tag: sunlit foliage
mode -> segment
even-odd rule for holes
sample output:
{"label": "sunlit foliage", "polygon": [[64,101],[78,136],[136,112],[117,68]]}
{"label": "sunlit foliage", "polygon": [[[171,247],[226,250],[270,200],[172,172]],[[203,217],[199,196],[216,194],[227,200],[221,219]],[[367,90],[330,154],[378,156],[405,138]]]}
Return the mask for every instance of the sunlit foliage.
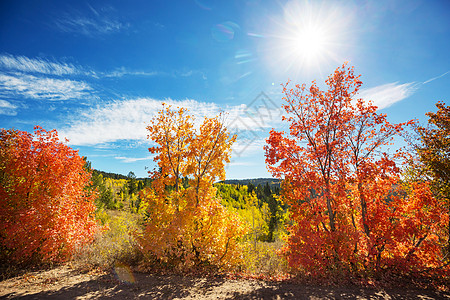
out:
{"label": "sunlit foliage", "polygon": [[141,194],[146,210],[146,218],[144,234],[140,240],[142,249],[148,259],[173,269],[188,270],[195,268],[210,268],[227,269],[238,264],[241,259],[241,251],[238,240],[246,232],[238,218],[221,205],[213,184],[218,179],[225,179],[224,164],[230,160],[231,146],[236,137],[231,136],[221,120],[221,115],[213,118],[205,118],[198,130],[194,129],[194,119],[182,108],[173,111],[170,106],[164,106],[162,110],[152,119],[148,127],[149,137],[157,145],[148,150],[156,155],[155,159],[160,169],[151,173],[153,189],[145,189]]}
{"label": "sunlit foliage", "polygon": [[95,232],[98,228],[93,216],[95,209],[94,200],[96,196],[95,191],[86,188],[90,185],[91,174],[84,169],[85,161],[79,156],[77,152],[60,141],[56,131],[47,131],[37,126],[34,134],[21,131],[1,129],[0,136],[0,236],[1,258],[24,264],[58,261],[62,261],[70,257],[77,248],[91,241]]}
{"label": "sunlit foliage", "polygon": [[301,84],[291,88],[288,83],[283,88],[286,116],[282,119],[289,124],[289,134],[272,130],[265,146],[267,164],[274,177],[283,178],[283,199],[290,204],[291,216],[293,222],[285,251],[291,267],[301,272],[316,276],[327,276],[331,274],[378,274],[387,270],[407,274],[437,270],[443,267],[443,256],[438,242],[442,226],[449,221],[440,202],[433,197],[428,182],[413,182],[408,191],[401,188],[400,168],[396,165],[396,159],[401,158],[401,151],[391,156],[386,151],[386,147],[393,142],[393,137],[402,131],[406,123],[393,124],[370,103],[356,97],[361,84],[360,77],[355,75],[353,69],[344,64],[326,79],[326,90],[322,91],[314,81],[310,87]]}
{"label": "sunlit foliage", "polygon": [[[421,182],[425,181],[431,183],[431,190],[433,194],[441,203],[445,208],[446,214],[450,216],[450,107],[445,105],[442,101],[436,104],[437,112],[429,112],[425,115],[429,117],[427,126],[415,126],[416,139],[412,141],[412,154],[409,161],[408,170],[406,174],[411,181]],[[448,261],[450,261],[450,223],[445,225],[446,236],[441,236],[441,242]]]}

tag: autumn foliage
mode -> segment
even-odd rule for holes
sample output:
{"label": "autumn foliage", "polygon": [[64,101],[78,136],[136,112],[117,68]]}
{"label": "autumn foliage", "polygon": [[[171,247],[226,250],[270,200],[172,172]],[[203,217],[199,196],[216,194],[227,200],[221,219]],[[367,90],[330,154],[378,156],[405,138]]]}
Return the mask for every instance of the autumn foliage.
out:
{"label": "autumn foliage", "polygon": [[48,131],[36,126],[34,134],[21,131],[1,129],[0,139],[0,239],[1,259],[23,264],[30,264],[54,261],[63,261],[72,255],[77,248],[91,241],[97,226],[93,217],[95,193],[85,188],[90,184],[91,174],[84,169],[85,161],[79,156],[78,152],[59,141],[56,130]]}
{"label": "autumn foliage", "polygon": [[[446,106],[443,102],[436,103],[437,112],[429,112],[425,115],[429,117],[427,126],[418,126],[415,128],[419,138],[413,142],[413,149],[417,155],[411,159],[415,172],[411,172],[416,180],[430,181],[433,194],[444,206],[448,215],[450,215],[450,106]],[[445,252],[450,262],[450,222],[446,227],[447,235],[445,245]]]}
{"label": "autumn foliage", "polygon": [[150,174],[153,179],[152,189],[146,189],[140,194],[146,208],[146,217],[144,233],[140,241],[143,252],[150,261],[159,263],[168,268],[185,271],[194,268],[211,267],[221,269],[226,269],[237,264],[241,257],[239,239],[245,231],[237,217],[226,210],[221,204],[213,184],[218,179],[225,179],[224,164],[230,160],[231,146],[236,137],[230,135],[220,116],[212,118],[205,118],[197,130],[194,126],[194,119],[183,107],[173,111],[170,106],[164,106],[147,128],[149,132],[148,138],[157,144],[148,150],[156,155],[154,159],[160,168]]}
{"label": "autumn foliage", "polygon": [[[289,126],[288,133],[272,130],[265,146],[266,163],[273,176],[282,179],[281,197],[275,196],[268,183],[265,187],[213,185],[216,181],[225,179],[225,164],[230,162],[231,148],[236,139],[224,125],[224,116],[206,117],[198,123],[186,109],[165,105],[151,120],[147,128],[152,145],[149,149],[157,165],[143,186],[131,172],[126,184],[132,212],[139,222],[115,218],[114,231],[110,231],[87,251],[86,257],[95,253],[118,262],[119,257],[142,258],[152,267],[181,271],[230,270],[238,266],[246,266],[255,273],[267,269],[270,276],[280,273],[271,267],[286,270],[286,259],[292,272],[318,278],[379,278],[386,275],[419,277],[425,275],[441,275],[450,273],[449,184],[449,108],[439,102],[437,113],[428,113],[430,127],[415,126],[419,141],[414,148],[416,155],[408,155],[403,149],[389,154],[389,147],[412,121],[393,125],[370,101],[357,98],[362,81],[346,63],[327,78],[324,91],[314,81],[310,86],[285,84],[283,90],[285,115],[283,119]],[[107,186],[100,174],[93,183],[85,161],[77,152],[60,141],[55,130],[48,131],[36,126],[34,134],[21,131],[0,129],[0,263],[7,261],[22,265],[67,260],[78,249],[91,241],[98,228],[94,216],[96,197],[100,208],[123,208],[123,203],[116,204],[111,181]],[[284,234],[284,224],[289,227],[281,259],[272,258]],[[103,185],[100,195],[91,187]],[[263,240],[278,242],[268,246]],[[124,198],[124,188],[118,193]],[[260,266],[265,260],[267,268]]]}
{"label": "autumn foliage", "polygon": [[430,189],[429,183],[423,181],[403,182],[398,161],[403,155],[399,150],[391,156],[387,151],[388,147],[408,123],[392,124],[372,103],[356,98],[362,83],[352,68],[345,64],[328,77],[325,90],[321,90],[314,81],[311,86],[286,84],[283,89],[286,115],[282,119],[289,124],[289,133],[272,130],[265,146],[266,160],[269,169],[275,177],[283,178],[283,198],[290,206],[292,224],[284,252],[292,269],[314,276],[328,276],[332,274],[379,274],[386,271],[411,275],[444,269],[444,259],[440,242],[448,216],[441,202],[437,201]]}

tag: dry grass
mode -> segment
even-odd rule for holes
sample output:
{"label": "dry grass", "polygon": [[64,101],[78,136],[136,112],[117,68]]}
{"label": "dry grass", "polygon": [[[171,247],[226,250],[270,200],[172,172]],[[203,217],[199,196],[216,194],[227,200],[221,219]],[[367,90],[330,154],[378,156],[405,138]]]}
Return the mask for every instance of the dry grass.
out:
{"label": "dry grass", "polygon": [[135,233],[139,231],[139,216],[137,215],[122,211],[104,211],[99,213],[99,218],[106,226],[105,230],[97,234],[93,243],[81,249],[74,257],[73,263],[81,268],[89,269],[94,267],[107,268],[111,268],[119,264],[134,265],[138,263],[142,256],[137,247],[135,237]]}
{"label": "dry grass", "polygon": [[289,270],[288,265],[286,259],[278,254],[279,250],[280,250],[284,243],[283,241],[269,242],[262,242],[258,241],[255,243],[249,244],[244,254],[244,265],[243,269],[244,273],[258,275],[262,275],[266,277],[271,277],[288,274]]}

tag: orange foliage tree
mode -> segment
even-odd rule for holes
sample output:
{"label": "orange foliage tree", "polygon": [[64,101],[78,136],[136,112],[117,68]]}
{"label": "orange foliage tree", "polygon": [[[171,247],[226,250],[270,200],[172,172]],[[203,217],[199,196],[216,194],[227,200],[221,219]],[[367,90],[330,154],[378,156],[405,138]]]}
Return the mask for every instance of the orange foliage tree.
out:
{"label": "orange foliage tree", "polygon": [[437,242],[441,223],[446,219],[441,206],[433,197],[426,182],[410,184],[411,189],[401,189],[400,169],[394,161],[403,154],[399,152],[392,156],[385,152],[388,145],[392,144],[394,136],[402,131],[407,123],[393,124],[388,122],[386,116],[377,112],[377,107],[360,99],[355,99],[361,85],[360,76],[354,75],[354,69],[345,64],[326,79],[327,90],[321,91],[315,81],[308,89],[305,84],[289,88],[289,82],[283,88],[286,115],[282,118],[289,123],[289,134],[272,130],[265,146],[267,166],[275,177],[283,178],[283,197],[291,206],[291,217],[294,223],[290,230],[285,253],[291,266],[308,274],[322,276],[333,272],[356,273],[365,272],[369,274],[387,269],[406,272],[438,268],[442,263],[442,256]]}
{"label": "orange foliage tree", "polygon": [[[413,148],[417,154],[416,164],[414,166],[419,171],[414,173],[422,180],[426,180],[431,182],[433,192],[435,196],[446,208],[447,214],[450,214],[450,106],[446,106],[444,102],[436,102],[437,112],[429,112],[425,115],[429,116],[428,122],[428,126],[419,126],[415,128],[418,135],[418,140],[413,143]],[[447,258],[450,262],[450,222],[446,227],[447,235],[444,242],[446,250]]]}
{"label": "orange foliage tree", "polygon": [[221,119],[221,115],[211,118],[205,118],[198,130],[194,130],[194,119],[183,107],[175,111],[164,105],[162,110],[150,121],[148,138],[158,144],[148,150],[156,155],[154,159],[158,164],[159,170],[150,173],[153,180],[152,189],[147,189],[142,192],[141,197],[147,206],[145,230],[140,240],[143,251],[149,259],[165,264],[166,267],[187,270],[193,267],[204,267],[211,266],[224,269],[234,266],[239,262],[241,253],[238,241],[245,231],[238,219],[224,208],[216,196],[216,189],[212,186],[216,179],[225,179],[224,164],[230,160],[231,146],[237,137],[231,136]]}
{"label": "orange foliage tree", "polygon": [[85,162],[76,151],[59,141],[56,130],[47,131],[37,126],[33,134],[21,131],[0,129],[0,235],[1,259],[8,260],[18,263],[30,264],[54,261],[63,261],[72,255],[77,248],[93,239],[93,235],[97,227],[93,214],[95,209],[94,200],[95,194],[87,189],[90,183],[91,174],[84,169]]}

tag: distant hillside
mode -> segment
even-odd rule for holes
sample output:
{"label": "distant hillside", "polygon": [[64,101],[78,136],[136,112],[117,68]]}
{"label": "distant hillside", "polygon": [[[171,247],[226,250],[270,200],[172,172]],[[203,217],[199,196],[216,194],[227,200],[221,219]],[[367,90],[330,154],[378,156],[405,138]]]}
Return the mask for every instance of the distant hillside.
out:
{"label": "distant hillside", "polygon": [[93,171],[97,173],[102,175],[104,178],[117,179],[128,179],[128,177],[124,175],[115,173],[106,172],[94,169]]}
{"label": "distant hillside", "polygon": [[[128,176],[121,174],[113,173],[109,172],[106,172],[99,170],[94,169],[92,170],[98,174],[101,174],[104,178],[117,179],[123,179],[127,180],[131,177],[130,176],[134,178],[139,181],[144,181],[149,180],[149,177],[142,178],[138,178],[134,177],[134,173],[132,172],[128,173],[130,174]],[[131,173],[133,174],[131,175],[130,173]]]}
{"label": "distant hillside", "polygon": [[[255,187],[259,185],[263,186],[267,183],[268,183],[270,187],[280,187],[281,180],[273,178],[257,178],[255,179],[232,179],[221,181],[218,183],[232,184],[247,185],[250,183],[254,185]],[[121,174],[106,172],[94,169],[94,171],[101,175],[105,178],[118,179],[125,179],[127,180],[131,177]],[[135,178],[136,180],[141,181],[146,181],[150,178]]]}
{"label": "distant hillside", "polygon": [[258,178],[254,179],[232,179],[221,181],[220,182],[220,183],[231,184],[247,185],[250,183],[256,186],[260,185],[263,186],[267,183],[268,183],[270,187],[280,187],[281,180],[280,179],[270,178]]}

